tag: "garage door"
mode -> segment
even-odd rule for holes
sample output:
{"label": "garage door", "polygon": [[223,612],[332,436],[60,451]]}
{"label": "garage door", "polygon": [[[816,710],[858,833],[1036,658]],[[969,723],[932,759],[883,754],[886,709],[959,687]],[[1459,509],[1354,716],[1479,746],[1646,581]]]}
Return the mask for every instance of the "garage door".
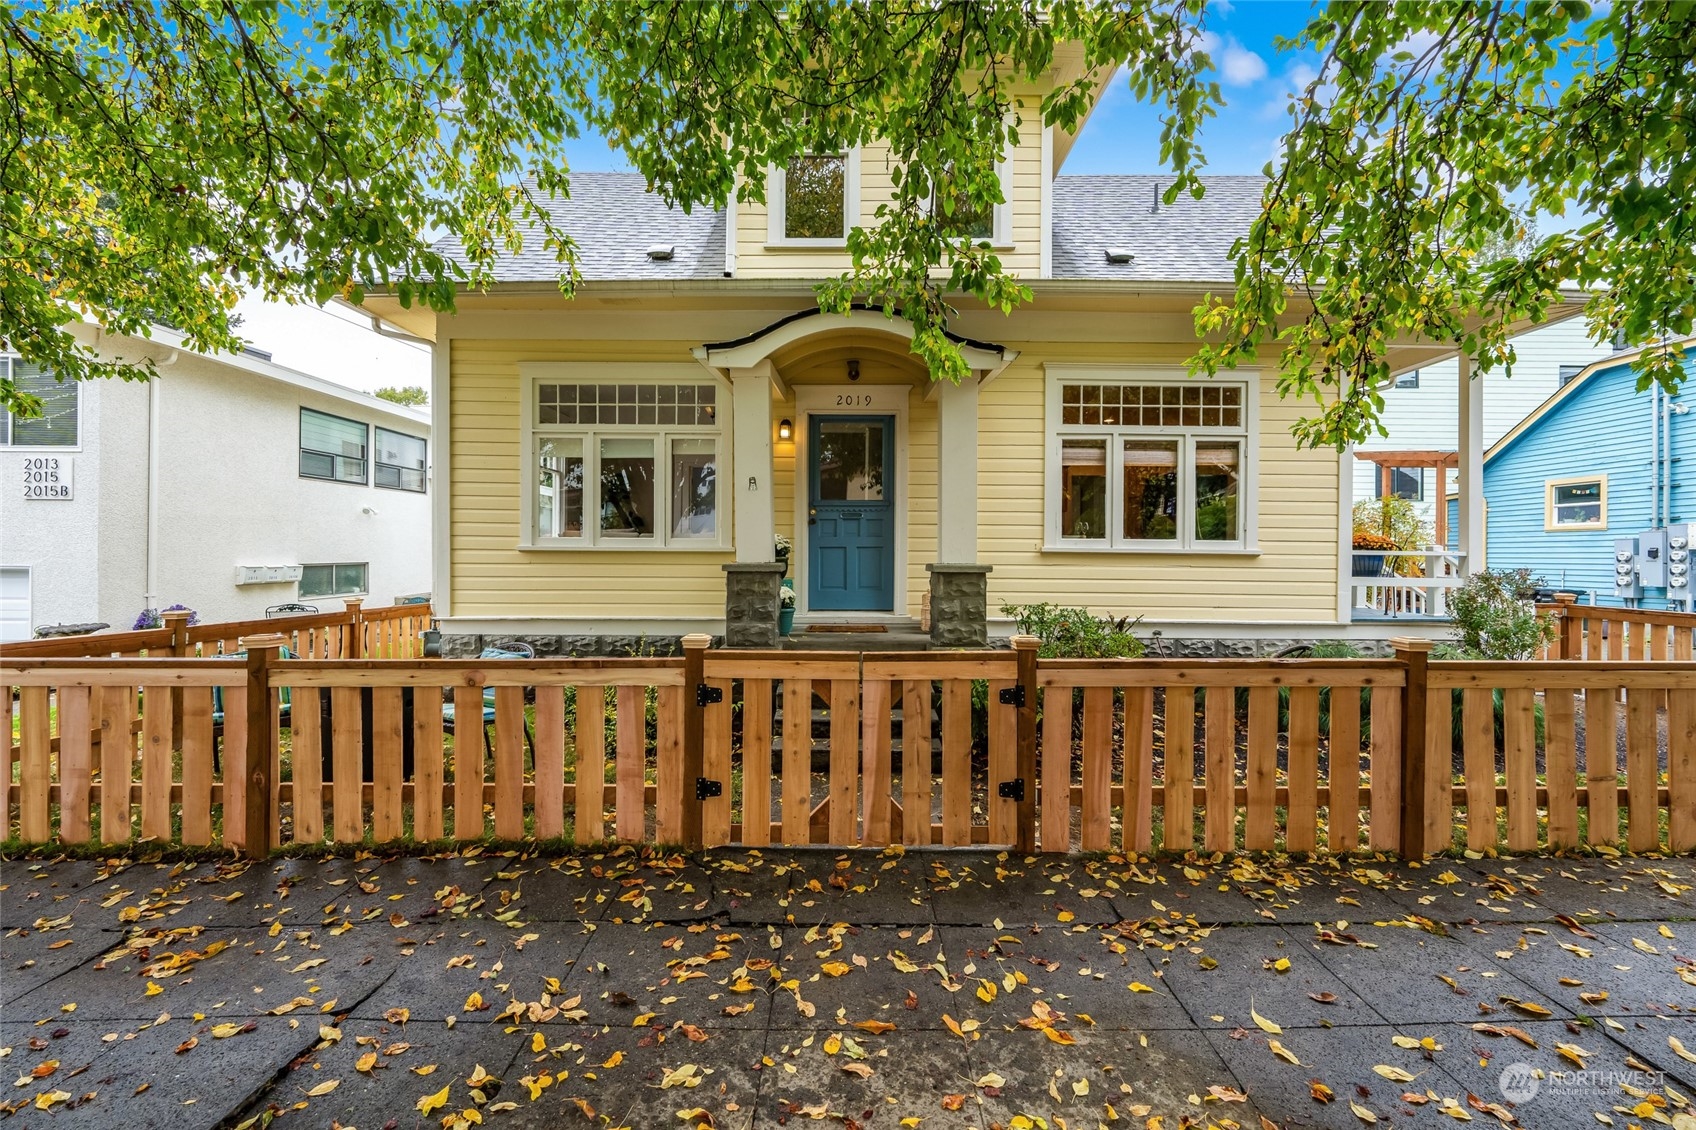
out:
{"label": "garage door", "polygon": [[12,642],[30,639],[32,635],[30,600],[30,570],[24,567],[0,567],[0,642]]}

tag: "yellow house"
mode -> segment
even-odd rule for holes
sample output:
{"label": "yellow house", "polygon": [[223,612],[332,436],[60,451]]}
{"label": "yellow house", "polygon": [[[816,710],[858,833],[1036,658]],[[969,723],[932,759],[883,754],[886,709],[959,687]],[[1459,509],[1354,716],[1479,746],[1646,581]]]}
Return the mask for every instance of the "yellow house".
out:
{"label": "yellow house", "polygon": [[[453,316],[403,309],[390,296],[369,297],[367,310],[434,343],[435,596],[448,655],[516,636],[546,652],[616,650],[642,638],[661,648],[687,631],[729,635],[731,644],[773,641],[780,569],[794,590],[797,629],[858,624],[882,631],[879,643],[927,638],[949,646],[1009,631],[1001,606],[1049,601],[1134,618],[1167,654],[1264,653],[1291,639],[1388,636],[1406,624],[1356,620],[1352,595],[1347,453],[1298,449],[1289,429],[1313,405],[1280,400],[1271,371],[1242,368],[1207,380],[1187,377],[1183,363],[1195,347],[1192,310],[1205,294],[1229,291],[1235,268],[1229,250],[1259,211],[1261,177],[1208,177],[1205,198],[1161,204],[1159,176],[1061,176],[1072,135],[1030,128],[1000,166],[1005,203],[974,222],[1035,297],[1010,315],[966,305],[955,325],[973,373],[967,382],[935,384],[910,352],[910,326],[877,310],[820,315],[813,285],[848,268],[845,239],[891,193],[891,158],[881,148],[808,157],[771,173],[767,207],[736,199],[719,211],[669,209],[633,174],[578,174],[554,214],[579,243],[583,281],[572,300],[559,295],[554,257],[537,246],[501,261],[491,290],[463,295]],[[1427,343],[1397,347],[1397,367],[1409,369],[1455,351]],[[792,546],[787,561],[773,566],[780,538]]]}

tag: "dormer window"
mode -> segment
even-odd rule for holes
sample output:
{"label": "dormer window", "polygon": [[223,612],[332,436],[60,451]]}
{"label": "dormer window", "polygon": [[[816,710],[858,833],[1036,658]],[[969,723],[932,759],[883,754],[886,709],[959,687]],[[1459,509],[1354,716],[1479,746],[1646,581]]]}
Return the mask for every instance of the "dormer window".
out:
{"label": "dormer window", "polygon": [[969,237],[974,243],[987,241],[998,247],[1010,246],[1012,242],[1009,202],[1012,198],[1011,165],[1008,160],[997,161],[996,170],[1001,189],[1002,202],[994,205],[977,205],[962,186],[956,186],[952,169],[941,175],[932,198],[932,214],[950,235]]}
{"label": "dormer window", "polygon": [[772,244],[806,247],[842,247],[858,215],[859,187],[859,157],[857,149],[836,153],[807,154],[791,159],[785,167],[771,169],[768,196],[770,223],[767,240]]}

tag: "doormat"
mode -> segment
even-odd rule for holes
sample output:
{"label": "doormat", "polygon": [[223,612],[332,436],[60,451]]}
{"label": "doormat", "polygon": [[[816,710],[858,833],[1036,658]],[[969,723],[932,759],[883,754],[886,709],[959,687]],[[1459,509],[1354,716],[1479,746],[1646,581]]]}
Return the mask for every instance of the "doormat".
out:
{"label": "doormat", "polygon": [[812,625],[807,628],[807,633],[882,633],[887,631],[886,626],[879,624],[841,624],[837,625]]}

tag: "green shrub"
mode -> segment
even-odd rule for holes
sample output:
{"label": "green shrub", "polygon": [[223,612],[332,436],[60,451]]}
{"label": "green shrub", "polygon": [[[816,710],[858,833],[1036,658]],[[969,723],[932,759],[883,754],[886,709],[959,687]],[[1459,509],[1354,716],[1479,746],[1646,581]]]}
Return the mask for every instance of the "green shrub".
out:
{"label": "green shrub", "polygon": [[1147,649],[1131,632],[1138,621],[1131,618],[1098,617],[1084,608],[1070,608],[1047,603],[1026,605],[1002,604],[1000,613],[1013,619],[1020,634],[1034,636],[1041,641],[1038,653],[1042,658],[1141,658]]}
{"label": "green shrub", "polygon": [[1526,570],[1486,570],[1471,575],[1450,599],[1459,658],[1517,661],[1531,659],[1540,648],[1554,641],[1557,629],[1552,618],[1538,615],[1533,594],[1544,582]]}

